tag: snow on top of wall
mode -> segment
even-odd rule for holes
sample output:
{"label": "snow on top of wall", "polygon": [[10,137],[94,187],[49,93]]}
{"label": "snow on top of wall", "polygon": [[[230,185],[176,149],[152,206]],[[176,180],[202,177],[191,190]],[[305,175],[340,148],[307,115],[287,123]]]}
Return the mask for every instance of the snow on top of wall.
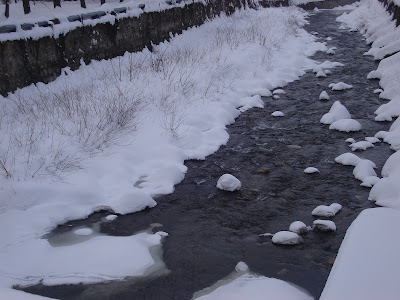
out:
{"label": "snow on top of wall", "polygon": [[[7,20],[2,12],[0,16],[0,26],[12,25],[16,25],[16,32],[4,33],[0,34],[0,41],[27,39],[30,38],[36,40],[46,36],[53,36],[56,38],[60,35],[80,27],[87,26],[94,26],[100,23],[109,23],[114,24],[116,20],[126,18],[137,17],[142,13],[166,10],[176,6],[183,7],[188,3],[192,3],[192,1],[183,0],[180,4],[168,5],[165,1],[159,0],[132,0],[128,2],[120,2],[116,0],[110,0],[102,6],[98,0],[96,1],[87,1],[87,8],[85,9],[80,7],[80,2],[76,1],[65,1],[61,3],[62,7],[53,8],[53,2],[31,2],[31,14],[24,15],[22,5],[22,1],[10,4],[10,16]],[[71,16],[75,16],[83,14],[93,13],[94,12],[105,12],[107,15],[94,19],[90,19],[70,22],[67,18]],[[58,18],[60,24],[54,24],[48,27],[38,27],[37,22],[47,22]],[[31,30],[22,30],[21,24],[36,24]],[[114,10],[121,8],[126,8],[126,12],[116,13],[111,14]],[[0,4],[0,11],[4,12],[5,8],[5,4]],[[146,4],[143,10],[138,7],[141,4]],[[194,0],[194,2],[200,2],[203,0]]]}

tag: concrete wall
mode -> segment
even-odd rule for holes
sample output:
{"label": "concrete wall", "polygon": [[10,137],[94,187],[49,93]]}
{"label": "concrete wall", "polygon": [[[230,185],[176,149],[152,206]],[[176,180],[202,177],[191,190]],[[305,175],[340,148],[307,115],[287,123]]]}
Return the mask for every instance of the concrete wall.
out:
{"label": "concrete wall", "polygon": [[[132,52],[139,51],[146,47],[151,48],[151,44],[158,44],[170,38],[170,33],[179,33],[188,28],[203,24],[205,20],[219,15],[223,12],[229,15],[239,8],[251,6],[251,0],[214,0],[206,3],[192,3],[182,7],[175,7],[159,12],[152,12],[144,13],[135,18],[126,18],[118,20],[114,24],[106,23],[78,28],[56,38],[46,37],[36,40],[31,39],[0,42],[0,94],[3,95],[36,82],[49,82],[57,78],[61,73],[62,68],[69,67],[73,70],[79,68],[81,59],[87,64],[93,59],[97,60],[113,58],[122,55],[127,51]],[[304,9],[329,8],[352,3],[356,0],[330,0],[323,2],[316,2],[303,5]],[[288,6],[288,0],[265,1],[261,5],[265,7],[272,6]]]}

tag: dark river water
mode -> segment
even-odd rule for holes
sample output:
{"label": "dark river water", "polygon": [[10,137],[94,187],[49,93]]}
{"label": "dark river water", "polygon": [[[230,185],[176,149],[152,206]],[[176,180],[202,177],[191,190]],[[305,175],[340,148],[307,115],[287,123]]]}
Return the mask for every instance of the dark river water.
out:
{"label": "dark river water", "polygon": [[[265,98],[265,108],[251,110],[243,114],[228,129],[230,137],[228,144],[203,161],[187,161],[188,171],[184,181],[176,187],[175,193],[157,198],[158,206],[142,212],[118,217],[115,221],[101,224],[101,232],[113,235],[130,235],[147,228],[153,223],[162,223],[161,230],[170,233],[163,245],[163,259],[170,273],[140,280],[131,280],[89,285],[66,285],[51,287],[40,285],[24,288],[27,292],[64,299],[191,299],[194,292],[207,287],[231,273],[239,261],[245,261],[253,272],[291,282],[305,289],[316,298],[320,296],[347,228],[363,209],[373,207],[373,203],[367,200],[369,189],[360,187],[360,182],[352,176],[352,168],[334,163],[335,157],[350,150],[344,140],[349,137],[360,140],[367,136],[373,136],[378,130],[387,130],[389,125],[373,121],[374,111],[382,102],[372,91],[378,87],[378,82],[366,80],[366,75],[378,66],[371,57],[362,55],[368,48],[359,33],[338,30],[339,24],[334,19],[343,12],[324,11],[309,17],[310,24],[305,27],[310,32],[317,32],[320,38],[332,37],[328,45],[337,47],[336,54],[317,53],[313,58],[320,61],[329,60],[344,63],[344,67],[335,68],[327,78],[316,78],[314,73],[310,72],[284,88],[286,92],[280,99]],[[311,226],[314,219],[310,213],[319,204],[341,203],[344,207],[333,219],[337,226],[337,233],[308,232],[302,245],[287,247],[273,245],[270,237],[259,237],[263,233],[274,233],[281,230],[287,230],[291,222],[300,220]],[[363,126],[362,131],[355,133],[344,133],[328,130],[328,126],[319,123],[321,116],[327,112],[334,100],[340,100]],[[231,173],[242,181],[242,191],[232,193],[216,190],[217,178],[225,173]],[[386,144],[377,144],[374,148],[358,153],[363,157],[373,160],[380,170],[391,151]],[[84,220],[71,222],[57,228],[53,234],[57,234],[77,226],[89,225],[100,220],[107,213],[97,213]],[[337,92],[328,90],[329,83],[341,81],[354,85],[353,89]],[[319,101],[318,97],[322,90],[327,90],[332,99],[326,102]],[[303,170],[311,165],[320,169],[320,174],[304,174]],[[286,113],[284,118],[273,118],[270,113],[278,109]],[[256,171],[267,168],[265,172]]]}

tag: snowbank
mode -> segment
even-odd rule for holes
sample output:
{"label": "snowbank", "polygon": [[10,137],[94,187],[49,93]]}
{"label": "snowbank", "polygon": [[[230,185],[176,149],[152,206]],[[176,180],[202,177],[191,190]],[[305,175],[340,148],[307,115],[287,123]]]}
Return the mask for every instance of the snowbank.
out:
{"label": "snowbank", "polygon": [[397,299],[400,294],[400,286],[398,280],[400,277],[400,263],[398,250],[400,247],[400,241],[398,231],[400,227],[400,211],[388,208],[375,208],[365,210],[361,213],[348,229],[320,299],[323,300],[346,299],[361,299],[365,300],[386,299]]}
{"label": "snowbank", "polygon": [[312,300],[312,297],[293,285],[284,281],[278,279],[266,277],[250,273],[246,273],[231,280],[221,280],[220,284],[208,294],[198,297],[195,296],[193,299],[204,300],[240,300],[247,299],[258,300],[265,299],[266,295],[272,299],[289,299],[308,300]]}

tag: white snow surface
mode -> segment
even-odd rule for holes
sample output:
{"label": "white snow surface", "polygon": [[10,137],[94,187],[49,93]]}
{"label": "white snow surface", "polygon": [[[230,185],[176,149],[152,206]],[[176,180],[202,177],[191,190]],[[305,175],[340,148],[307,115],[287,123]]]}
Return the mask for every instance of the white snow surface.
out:
{"label": "white snow surface", "polygon": [[299,244],[303,242],[302,238],[297,233],[290,231],[280,231],[276,233],[275,233],[272,238],[272,242],[275,244],[286,245],[295,245]]}
{"label": "white snow surface", "polygon": [[319,94],[319,99],[322,100],[329,100],[330,98],[327,92],[326,91],[322,91],[320,95]]}
{"label": "white snow surface", "polygon": [[340,83],[334,83],[329,85],[330,88],[334,91],[339,91],[349,89],[353,87],[352,85],[347,84],[343,82],[338,82]]}
{"label": "white snow surface", "polygon": [[400,209],[400,151],[397,151],[390,156],[383,166],[381,174],[383,178],[376,183],[371,190],[369,196],[369,200],[377,201],[376,202],[377,205],[399,209]]}
{"label": "white snow surface", "polygon": [[93,230],[89,228],[80,228],[82,229],[78,229],[74,231],[74,234],[79,235],[88,236],[86,235],[91,235],[93,232]]}
{"label": "white snow surface", "polygon": [[375,137],[365,137],[365,139],[368,143],[369,142],[373,144],[375,143],[379,143],[381,142],[380,139],[379,139]]}
{"label": "white snow surface", "polygon": [[218,179],[217,184],[217,188],[222,190],[229,191],[235,191],[240,189],[241,187],[241,182],[234,176],[230,174],[224,174]]}
{"label": "white snow surface", "polygon": [[307,228],[306,224],[300,221],[295,221],[291,223],[289,227],[289,231],[299,234],[299,235],[302,234],[306,233],[308,231]]}
{"label": "white snow surface", "polygon": [[271,115],[275,117],[283,117],[284,115],[284,113],[280,111],[274,111]]}
{"label": "white snow surface", "polygon": [[351,116],[347,109],[344,105],[342,105],[340,101],[335,101],[332,105],[328,113],[327,113],[321,118],[320,122],[324,124],[331,124],[335,122],[336,121],[344,119],[351,119]]}
{"label": "white snow surface", "polygon": [[343,154],[342,154],[335,158],[335,160],[336,162],[341,164],[346,165],[356,166],[361,160],[358,156],[352,153],[348,152]]}
{"label": "white snow surface", "polygon": [[337,203],[334,203],[328,206],[324,205],[320,205],[315,208],[312,212],[313,217],[314,216],[323,217],[332,217],[336,215],[342,208],[342,205],[341,205]]}
{"label": "white snow surface", "polygon": [[304,173],[309,174],[315,173],[319,173],[320,172],[317,168],[313,167],[307,167],[304,171]]}
{"label": "white snow surface", "polygon": [[347,138],[345,141],[345,142],[350,143],[355,143],[356,142],[354,138]]}
{"label": "white snow surface", "polygon": [[349,132],[360,131],[362,128],[361,124],[356,120],[350,119],[342,119],[332,123],[329,127],[330,130],[336,130],[344,132]]}
{"label": "white snow surface", "polygon": [[[346,299],[364,300],[385,299],[397,299],[400,294],[400,286],[398,280],[400,277],[400,263],[398,250],[400,247],[400,240],[398,237],[398,230],[400,227],[400,211],[387,208],[374,208],[364,210],[351,225],[347,231],[320,299],[323,300]],[[373,245],[370,244],[373,238]]]}
{"label": "white snow surface", "polygon": [[235,271],[238,272],[245,272],[249,271],[249,268],[247,264],[242,261],[240,261],[240,263],[239,261],[235,267]]}
{"label": "white snow surface", "polygon": [[[56,283],[97,282],[144,274],[146,269],[155,263],[149,253],[149,247],[161,245],[160,234],[139,234],[129,237],[96,236],[77,244],[63,247],[53,247],[42,237],[58,225],[70,220],[81,219],[100,209],[108,209],[120,214],[130,213],[155,205],[155,196],[171,193],[187,171],[184,161],[188,159],[203,159],[228,141],[227,125],[233,123],[240,112],[239,108],[252,106],[261,107],[257,92],[267,93],[297,79],[317,64],[307,57],[319,50],[325,50],[326,46],[301,28],[293,29],[293,24],[305,25],[305,13],[295,8],[272,8],[256,10],[243,10],[228,17],[222,16],[196,28],[190,29],[155,47],[153,53],[146,50],[105,61],[95,61],[74,71],[65,69],[62,75],[51,83],[32,85],[0,98],[1,112],[11,112],[6,118],[0,118],[2,139],[0,157],[4,158],[15,135],[26,138],[30,126],[40,131],[45,124],[46,134],[39,135],[34,144],[35,151],[30,153],[27,140],[23,140],[22,147],[16,148],[15,160],[7,160],[11,178],[6,179],[2,171],[0,195],[0,226],[8,229],[2,232],[0,242],[0,290],[5,291],[15,284],[29,285],[40,281]],[[102,114],[110,112],[105,104],[122,99],[118,104],[123,113],[128,112],[134,99],[139,106],[133,106],[137,113],[129,130],[121,131],[105,144],[92,140],[90,144],[81,144],[86,137],[107,137],[106,132],[98,131],[78,139],[79,123],[74,119],[63,119],[57,110],[49,114],[34,104],[39,100],[49,103],[61,96],[69,97],[77,94],[86,100],[78,102],[90,114],[88,120],[94,131],[100,119],[90,115],[104,108]],[[30,115],[19,115],[14,103],[22,99],[44,119],[36,123]],[[55,152],[80,167],[53,175],[57,170],[54,164]],[[250,29],[258,30],[269,42],[263,43],[250,39],[248,33]],[[238,42],[216,36],[217,28],[223,32],[234,32]],[[105,259],[103,264],[93,264],[94,257]],[[25,158],[29,153],[31,161],[27,164]],[[120,257],[125,257],[128,262],[121,263]],[[67,262],[65,257],[71,257],[72,263]],[[275,30],[264,31],[273,25]]]}
{"label": "white snow surface", "polygon": [[247,273],[238,277],[231,281],[222,282],[222,285],[218,287],[210,293],[196,298],[198,300],[241,300],[245,299],[260,300],[266,299],[266,294],[271,299],[287,299],[308,300],[312,300],[312,297],[293,285],[278,279],[261,276],[256,274]]}
{"label": "white snow surface", "polygon": [[314,226],[317,230],[325,232],[336,231],[336,226],[334,222],[329,220],[315,220],[313,223]]}
{"label": "white snow surface", "polygon": [[[349,145],[352,151],[361,150],[366,150],[368,148],[374,147],[373,143],[372,143],[368,141],[358,141],[360,142],[355,142]],[[379,139],[378,140],[379,142]]]}
{"label": "white snow surface", "polygon": [[273,95],[280,94],[285,94],[285,91],[282,89],[277,89],[273,91]]}

